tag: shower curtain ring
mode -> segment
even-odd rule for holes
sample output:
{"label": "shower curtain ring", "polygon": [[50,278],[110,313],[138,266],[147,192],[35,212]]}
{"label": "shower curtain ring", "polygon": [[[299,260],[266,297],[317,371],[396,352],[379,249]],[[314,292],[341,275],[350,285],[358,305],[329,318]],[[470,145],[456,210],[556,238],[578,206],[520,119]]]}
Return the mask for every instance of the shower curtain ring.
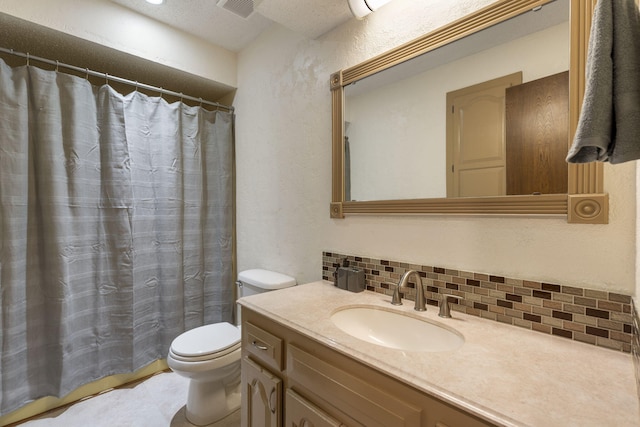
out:
{"label": "shower curtain ring", "polygon": [[59,72],[59,62],[60,61],[56,60],[56,66],[55,71],[58,72]]}
{"label": "shower curtain ring", "polygon": [[200,107],[202,107],[203,100],[200,96],[199,100],[200,104]]}
{"label": "shower curtain ring", "polygon": [[105,84],[108,85],[109,85],[109,77],[108,73],[105,73]]}
{"label": "shower curtain ring", "polygon": [[27,67],[30,66],[30,55],[27,51],[26,56],[26,63]]}
{"label": "shower curtain ring", "polygon": [[139,91],[138,90],[138,81],[135,81],[135,92]]}
{"label": "shower curtain ring", "polygon": [[160,98],[163,99],[164,90],[163,87],[161,87],[159,88]]}
{"label": "shower curtain ring", "polygon": [[88,80],[89,78],[89,72],[88,68],[85,68],[85,74],[86,72],[85,79]]}

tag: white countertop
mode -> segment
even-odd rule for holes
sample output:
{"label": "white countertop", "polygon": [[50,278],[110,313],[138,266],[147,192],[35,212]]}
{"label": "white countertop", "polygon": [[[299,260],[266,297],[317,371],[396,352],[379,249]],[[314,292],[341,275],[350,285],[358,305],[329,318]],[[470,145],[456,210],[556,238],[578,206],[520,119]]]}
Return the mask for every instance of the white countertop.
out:
{"label": "white countertop", "polygon": [[[331,282],[319,281],[286,289],[240,298],[240,304],[404,382],[496,424],[504,426],[574,426],[623,427],[640,426],[640,407],[633,363],[631,355],[570,340],[523,329],[453,311],[451,320],[437,317],[438,308],[431,306],[423,313],[413,311],[413,302],[407,301],[400,307],[390,305],[390,296],[371,292],[353,293],[338,289]],[[359,305],[377,306],[399,311],[453,328],[465,336],[465,343],[458,350],[442,352],[411,352],[383,347],[354,338],[337,328],[330,319],[331,314],[341,308]]]}

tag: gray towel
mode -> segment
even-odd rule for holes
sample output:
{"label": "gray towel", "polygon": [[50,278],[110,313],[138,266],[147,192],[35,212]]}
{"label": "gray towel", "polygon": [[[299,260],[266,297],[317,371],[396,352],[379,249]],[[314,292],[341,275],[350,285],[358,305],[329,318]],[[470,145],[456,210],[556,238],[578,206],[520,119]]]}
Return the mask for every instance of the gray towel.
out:
{"label": "gray towel", "polygon": [[640,11],[633,0],[599,0],[595,8],[587,58],[586,73],[587,80],[583,105],[575,137],[566,160],[571,163],[584,163],[596,161],[607,161],[613,164],[640,159]]}

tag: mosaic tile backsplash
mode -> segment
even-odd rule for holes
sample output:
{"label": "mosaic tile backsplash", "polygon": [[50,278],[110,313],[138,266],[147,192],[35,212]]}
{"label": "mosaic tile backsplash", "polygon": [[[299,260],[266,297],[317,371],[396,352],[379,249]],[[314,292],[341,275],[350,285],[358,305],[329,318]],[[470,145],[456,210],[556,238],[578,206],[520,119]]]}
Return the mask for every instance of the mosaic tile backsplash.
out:
{"label": "mosaic tile backsplash", "polygon": [[[633,352],[637,361],[640,356],[640,345],[638,334],[638,318],[630,296],[616,293],[506,277],[482,273],[454,270],[430,266],[411,264],[391,260],[375,259],[329,252],[323,252],[323,279],[333,281],[336,268],[346,259],[350,266],[365,269],[366,289],[391,296],[401,276],[409,269],[417,270],[422,278],[427,304],[434,306],[439,305],[442,294],[452,294],[464,298],[457,304],[452,304],[453,310],[536,331],[625,352]],[[403,293],[404,298],[413,300],[415,296],[415,282]]]}
{"label": "mosaic tile backsplash", "polygon": [[634,327],[634,332],[632,340],[632,352],[634,364],[636,380],[637,381],[638,397],[640,400],[640,316],[638,310],[638,306],[632,302],[632,308]]}

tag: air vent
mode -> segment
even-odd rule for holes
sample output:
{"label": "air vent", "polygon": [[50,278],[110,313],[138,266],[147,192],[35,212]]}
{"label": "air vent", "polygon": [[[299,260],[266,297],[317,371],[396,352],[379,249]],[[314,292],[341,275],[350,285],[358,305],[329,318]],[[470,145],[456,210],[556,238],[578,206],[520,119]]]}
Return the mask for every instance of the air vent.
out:
{"label": "air vent", "polygon": [[254,11],[254,0],[219,0],[217,4],[218,6],[235,14],[245,19],[249,17]]}

